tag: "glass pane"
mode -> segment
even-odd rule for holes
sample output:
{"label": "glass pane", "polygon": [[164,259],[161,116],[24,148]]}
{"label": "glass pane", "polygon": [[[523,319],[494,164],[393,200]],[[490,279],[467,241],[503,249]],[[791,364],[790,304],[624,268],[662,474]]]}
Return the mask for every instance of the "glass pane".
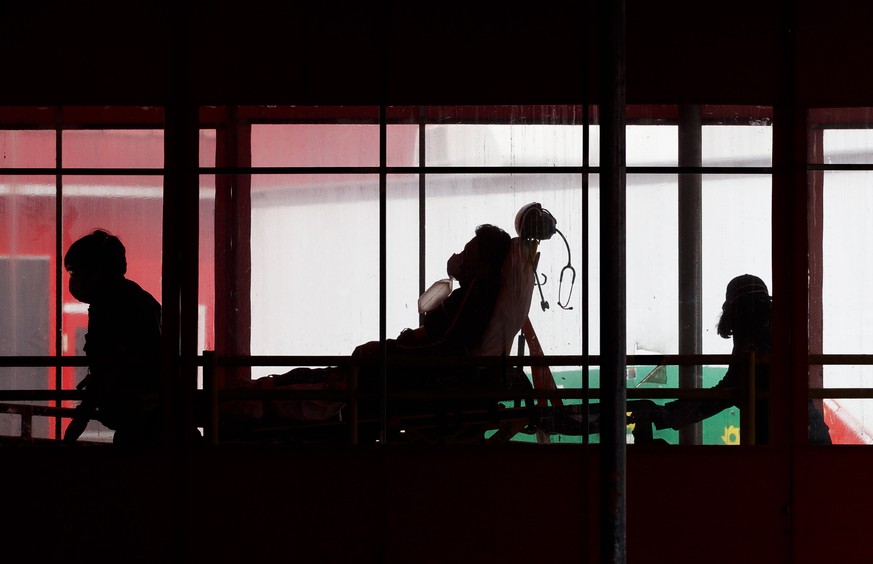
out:
{"label": "glass pane", "polygon": [[626,129],[626,166],[678,166],[678,127],[669,125],[629,125]]}
{"label": "glass pane", "polygon": [[3,329],[0,335],[0,355],[49,355],[55,351],[54,335],[55,261],[55,184],[53,178],[41,176],[0,176],[0,301],[0,325]]}
{"label": "glass pane", "polygon": [[677,299],[678,285],[677,180],[675,175],[627,175],[626,253],[627,315],[627,350],[629,354],[655,353],[674,354],[678,352]]}
{"label": "glass pane", "polygon": [[161,168],[164,162],[163,145],[163,130],[67,130],[62,133],[63,167],[68,168]]}
{"label": "glass pane", "polygon": [[51,168],[56,166],[55,157],[55,131],[49,130],[0,130],[0,168]]}
{"label": "glass pane", "polygon": [[[55,212],[54,179],[50,177],[24,176],[0,176],[0,278],[0,356],[47,356],[55,352],[55,319],[54,304],[55,294]],[[45,390],[56,388],[55,370],[47,367],[11,367],[0,369],[0,389]],[[0,436],[22,436],[22,422],[31,415],[15,406],[0,401]],[[37,438],[48,438],[54,435],[53,419],[43,416],[36,416],[29,425],[25,420],[23,432]],[[47,406],[48,402],[26,402],[31,405]]]}
{"label": "glass pane", "polygon": [[728,282],[736,276],[743,274],[751,274],[760,278],[772,294],[771,209],[771,177],[767,175],[704,175],[703,180],[703,215],[702,219],[703,269],[703,351],[710,354],[725,354],[731,352],[731,341],[718,336],[716,329]]}
{"label": "glass pane", "polygon": [[379,165],[379,126],[368,124],[254,124],[251,131],[252,151],[252,165],[256,167],[289,166],[321,167],[325,166],[346,167]]}
{"label": "glass pane", "polygon": [[199,167],[212,167],[216,166],[216,130],[212,129],[200,129],[199,146]]}
{"label": "glass pane", "polygon": [[823,155],[825,164],[873,164],[873,129],[828,129],[823,132]]}
{"label": "glass pane", "polygon": [[763,125],[751,126],[738,126],[719,125],[702,127],[702,158],[703,166],[733,167],[767,167],[772,165],[772,127]]}
{"label": "glass pane", "polygon": [[379,337],[379,185],[377,176],[337,175],[255,175],[252,179],[252,311],[252,354],[347,355],[359,344]]}
{"label": "glass pane", "polygon": [[582,126],[564,125],[436,124],[426,126],[426,140],[427,166],[580,166],[582,162]]}
{"label": "glass pane", "polygon": [[589,166],[596,167],[600,165],[600,129],[599,125],[589,125]]}
{"label": "glass pane", "polygon": [[419,125],[399,124],[397,125],[389,125],[387,128],[386,146],[387,156],[387,165],[393,167],[407,167],[419,165]]}
{"label": "glass pane", "polygon": [[873,172],[825,172],[824,177],[824,214],[822,223],[823,273],[822,305],[823,309],[823,352],[828,353],[873,353],[873,290],[870,285],[873,280],[870,257],[873,250],[873,232],[868,229],[870,210],[873,205],[873,193],[870,189]]}
{"label": "glass pane", "polygon": [[[387,321],[386,328],[388,338],[395,338],[404,328],[414,328],[419,326],[418,298],[424,288],[420,288],[419,279],[420,264],[419,237],[419,177],[415,175],[393,175],[388,177],[387,196],[386,252],[387,256],[386,267],[387,271],[386,290]],[[369,338],[378,338],[378,333]],[[429,280],[424,284],[431,284]]]}

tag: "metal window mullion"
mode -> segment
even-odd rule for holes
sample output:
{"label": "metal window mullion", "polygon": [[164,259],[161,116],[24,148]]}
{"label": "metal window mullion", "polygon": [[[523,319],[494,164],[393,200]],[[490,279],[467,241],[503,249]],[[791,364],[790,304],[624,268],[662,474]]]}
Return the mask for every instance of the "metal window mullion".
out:
{"label": "metal window mullion", "polygon": [[[61,361],[63,354],[63,245],[63,165],[62,116],[61,109],[59,106],[56,110],[55,145],[55,161],[56,165],[55,176],[56,191],[55,204],[55,278],[55,352],[56,362],[54,366],[55,372],[55,388],[60,391],[63,387],[63,367]],[[62,417],[55,417],[55,437],[60,440],[62,431]],[[59,397],[55,402],[55,407],[60,408],[63,403]]]}
{"label": "metal window mullion", "polygon": [[387,444],[387,348],[386,343],[387,331],[387,184],[387,109],[384,104],[379,107],[379,234],[379,278],[380,282],[379,295],[379,340],[380,344],[379,365],[379,428],[380,444]]}
{"label": "metal window mullion", "polygon": [[173,443],[184,444],[193,438],[186,430],[192,428],[194,420],[194,405],[199,354],[196,349],[198,332],[199,252],[199,196],[197,170],[199,133],[196,107],[183,99],[168,106],[166,112],[164,204],[163,208],[162,267],[162,326],[163,390],[166,409],[165,429],[167,438]]}
{"label": "metal window mullion", "polygon": [[626,138],[625,0],[604,0],[598,3],[601,19],[600,32],[599,73],[601,160],[600,206],[601,228],[600,254],[601,266],[601,364],[602,415],[600,461],[600,560],[614,564],[623,564],[627,561],[626,438],[626,260],[625,158]]}
{"label": "metal window mullion", "polygon": [[[418,138],[419,142],[419,150],[418,154],[420,171],[418,175],[419,185],[419,296],[423,293],[427,284],[426,275],[426,204],[427,190],[426,181],[427,175],[426,166],[426,126],[425,121],[424,108],[420,106],[419,111]],[[420,324],[424,322],[424,314],[420,312],[419,316]]]}
{"label": "metal window mullion", "polygon": [[[234,174],[215,174],[215,231],[214,244],[216,260],[214,266],[216,319],[222,320],[214,335],[216,351],[220,354],[237,356],[250,354],[251,320],[251,124],[239,121],[236,106],[229,108],[227,119],[216,131],[216,162],[220,164],[233,164]],[[224,369],[217,372],[217,385],[221,388],[237,386],[252,379],[250,367],[235,367],[230,370]]]}
{"label": "metal window mullion", "polygon": [[[698,173],[679,174],[678,182],[678,298],[679,354],[700,354],[702,350],[702,175]],[[678,150],[678,163],[680,167],[702,167],[702,125],[699,105],[682,105],[679,109]],[[698,365],[679,366],[679,388],[700,388],[702,384],[702,367]],[[679,429],[679,444],[702,444],[702,422],[697,422]]]}
{"label": "metal window mullion", "polygon": [[809,305],[808,301],[809,259],[808,192],[806,130],[806,112],[789,102],[774,107],[774,163],[772,203],[773,295],[773,365],[771,370],[769,412],[770,444],[789,447],[806,442],[807,399],[809,358]]}
{"label": "metal window mullion", "polygon": [[[589,245],[590,241],[589,230],[589,205],[590,173],[589,169],[590,161],[589,153],[590,149],[590,105],[586,102],[583,106],[583,137],[582,148],[583,152],[582,193],[582,235],[581,281],[582,347],[582,384],[584,396],[583,400],[585,421],[589,421],[590,409],[590,367],[589,356],[590,352],[589,341],[590,332],[589,319],[590,312],[589,303]],[[583,436],[583,443],[587,444],[590,440],[587,426]]]}
{"label": "metal window mullion", "polygon": [[[809,313],[809,339],[808,346],[810,354],[823,354],[823,280],[824,276],[823,261],[824,170],[811,170],[807,173],[808,181],[808,205],[809,269]],[[810,128],[807,134],[809,139],[807,159],[808,163],[823,163],[823,129],[819,128],[814,129]],[[823,366],[809,364],[809,388],[821,388],[823,384]],[[815,398],[814,402],[819,410],[823,412],[822,400]]]}

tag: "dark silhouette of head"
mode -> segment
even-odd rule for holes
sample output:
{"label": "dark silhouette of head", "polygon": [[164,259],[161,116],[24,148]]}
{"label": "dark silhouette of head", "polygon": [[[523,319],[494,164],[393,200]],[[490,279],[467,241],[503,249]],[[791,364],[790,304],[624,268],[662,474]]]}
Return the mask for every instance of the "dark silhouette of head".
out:
{"label": "dark silhouette of head", "polygon": [[99,292],[105,290],[106,285],[124,278],[127,268],[125,247],[118,238],[107,231],[98,229],[74,242],[70,247],[64,257],[64,266],[71,276],[70,283],[70,292],[76,299],[89,304]]}
{"label": "dark silhouette of head", "polygon": [[468,242],[462,252],[451,256],[447,263],[447,273],[463,285],[477,278],[499,276],[505,257],[509,250],[511,239],[507,233],[498,227],[490,224],[483,224],[476,228],[475,237]]}
{"label": "dark silhouette of head", "polygon": [[737,337],[754,338],[762,338],[769,335],[771,320],[771,298],[766,285],[759,277],[749,274],[744,274],[734,278],[727,284],[725,300],[717,328],[718,334],[724,338]]}

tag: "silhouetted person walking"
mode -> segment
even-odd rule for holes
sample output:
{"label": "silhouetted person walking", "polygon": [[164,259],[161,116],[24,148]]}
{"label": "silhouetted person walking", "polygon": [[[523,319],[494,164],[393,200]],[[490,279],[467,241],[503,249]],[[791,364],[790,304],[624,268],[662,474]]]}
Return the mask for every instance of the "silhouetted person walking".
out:
{"label": "silhouetted person walking", "polygon": [[160,442],[163,434],[163,416],[160,408],[161,366],[161,307],[157,300],[137,284],[125,277],[127,266],[124,246],[118,238],[103,230],[95,230],[72,244],[64,257],[64,267],[70,273],[69,292],[78,300],[88,304],[88,327],[84,348],[89,364],[88,374],[77,386],[86,393],[64,435],[64,441],[75,442],[85,429],[89,420],[95,419],[114,431],[113,442],[117,444],[147,444]]}

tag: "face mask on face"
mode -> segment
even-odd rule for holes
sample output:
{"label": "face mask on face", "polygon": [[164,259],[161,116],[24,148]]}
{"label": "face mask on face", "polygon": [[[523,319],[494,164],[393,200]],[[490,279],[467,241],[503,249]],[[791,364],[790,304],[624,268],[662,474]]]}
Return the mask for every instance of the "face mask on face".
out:
{"label": "face mask on face", "polygon": [[473,279],[480,274],[483,268],[479,261],[478,248],[478,240],[474,238],[466,244],[465,249],[460,253],[454,254],[447,260],[447,272],[449,276],[463,284]]}
{"label": "face mask on face", "polygon": [[91,303],[94,291],[94,276],[77,273],[75,274],[71,274],[69,285],[70,294],[79,301],[85,303]]}
{"label": "face mask on face", "polygon": [[447,274],[452,278],[458,280],[461,273],[462,259],[462,254],[454,254],[447,260],[446,270]]}

